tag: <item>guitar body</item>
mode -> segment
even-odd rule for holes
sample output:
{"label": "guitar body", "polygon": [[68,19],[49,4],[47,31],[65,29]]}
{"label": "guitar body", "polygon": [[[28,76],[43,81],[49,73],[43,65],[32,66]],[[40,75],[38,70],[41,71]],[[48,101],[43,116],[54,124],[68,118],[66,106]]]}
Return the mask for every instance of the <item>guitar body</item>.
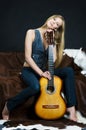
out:
{"label": "guitar body", "polygon": [[61,95],[62,84],[62,80],[57,76],[54,75],[53,78],[54,86],[54,90],[52,92],[46,88],[49,88],[47,87],[48,85],[48,79],[42,77],[40,80],[40,95],[36,103],[35,107],[35,111],[38,116],[44,119],[48,119],[49,120],[53,119],[57,119],[63,116],[66,110],[66,105],[64,100],[62,96]]}

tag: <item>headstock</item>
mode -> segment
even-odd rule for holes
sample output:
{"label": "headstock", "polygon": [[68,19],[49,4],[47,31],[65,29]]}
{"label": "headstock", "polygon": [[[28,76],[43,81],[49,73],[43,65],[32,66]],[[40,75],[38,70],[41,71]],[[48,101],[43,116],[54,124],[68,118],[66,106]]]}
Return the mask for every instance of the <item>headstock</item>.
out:
{"label": "headstock", "polygon": [[54,40],[53,36],[54,34],[53,33],[55,32],[51,31],[46,31],[45,36],[46,34],[46,39],[49,45],[54,44]]}

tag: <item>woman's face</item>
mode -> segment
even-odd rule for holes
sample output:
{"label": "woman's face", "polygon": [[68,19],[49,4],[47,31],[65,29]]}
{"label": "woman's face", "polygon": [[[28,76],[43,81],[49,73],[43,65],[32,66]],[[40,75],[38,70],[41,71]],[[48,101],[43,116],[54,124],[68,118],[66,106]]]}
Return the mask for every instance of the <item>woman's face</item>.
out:
{"label": "woman's face", "polygon": [[47,26],[48,28],[53,30],[58,29],[61,25],[62,27],[63,22],[61,18],[57,17],[58,18],[53,18],[47,21]]}

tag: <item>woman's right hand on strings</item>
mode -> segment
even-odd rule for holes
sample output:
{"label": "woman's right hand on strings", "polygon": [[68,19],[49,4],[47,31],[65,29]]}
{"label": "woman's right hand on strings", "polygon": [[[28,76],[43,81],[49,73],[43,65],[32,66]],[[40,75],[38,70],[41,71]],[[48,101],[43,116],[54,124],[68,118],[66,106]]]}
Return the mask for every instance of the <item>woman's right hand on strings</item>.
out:
{"label": "woman's right hand on strings", "polygon": [[42,73],[41,76],[46,78],[50,80],[51,80],[51,75],[49,71],[46,71]]}

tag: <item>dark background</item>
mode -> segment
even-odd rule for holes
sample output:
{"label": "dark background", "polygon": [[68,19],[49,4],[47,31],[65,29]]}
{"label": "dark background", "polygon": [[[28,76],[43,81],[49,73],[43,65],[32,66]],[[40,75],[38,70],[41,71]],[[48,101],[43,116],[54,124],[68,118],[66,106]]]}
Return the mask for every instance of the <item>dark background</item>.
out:
{"label": "dark background", "polygon": [[65,43],[65,48],[71,48],[69,49],[75,48],[73,49],[82,47],[86,48],[86,11],[85,0],[43,0],[1,0],[0,3],[0,51],[24,51],[24,42],[26,31],[31,28],[36,28],[42,25],[48,17],[54,14],[61,14],[65,18],[66,24]]}

